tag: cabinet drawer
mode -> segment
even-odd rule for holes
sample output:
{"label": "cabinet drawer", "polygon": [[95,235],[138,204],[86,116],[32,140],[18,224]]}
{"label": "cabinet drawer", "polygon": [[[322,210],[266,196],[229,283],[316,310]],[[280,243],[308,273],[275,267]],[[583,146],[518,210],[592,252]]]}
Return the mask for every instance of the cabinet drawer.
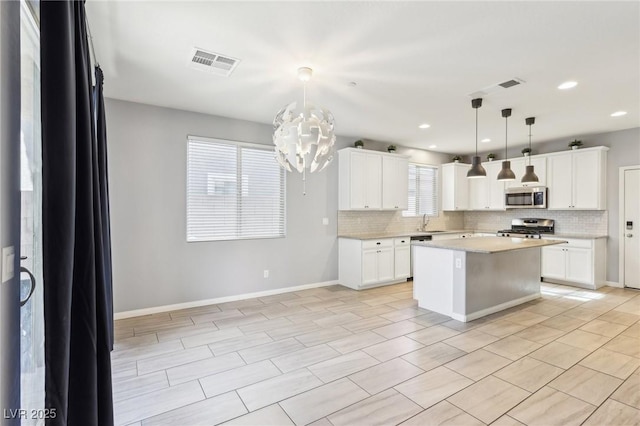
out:
{"label": "cabinet drawer", "polygon": [[568,248],[570,247],[575,248],[593,248],[593,240],[589,239],[561,238],[548,238],[543,236],[543,238],[551,240],[566,241],[568,242],[561,247]]}
{"label": "cabinet drawer", "polygon": [[392,239],[381,239],[377,240],[367,240],[362,242],[362,248],[363,250],[376,248],[387,247],[393,247],[394,240]]}
{"label": "cabinet drawer", "polygon": [[582,248],[592,248],[592,240],[588,239],[566,239],[567,243],[568,242],[567,246],[569,247]]}
{"label": "cabinet drawer", "polygon": [[406,246],[410,245],[410,237],[405,237],[401,238],[396,238],[394,241],[394,246],[398,247],[399,246],[408,245]]}

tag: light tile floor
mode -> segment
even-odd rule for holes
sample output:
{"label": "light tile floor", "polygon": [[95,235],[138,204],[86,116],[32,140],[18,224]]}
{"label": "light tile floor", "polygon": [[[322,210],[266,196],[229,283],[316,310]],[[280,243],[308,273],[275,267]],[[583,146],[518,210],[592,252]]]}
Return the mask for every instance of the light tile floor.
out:
{"label": "light tile floor", "polygon": [[465,324],[415,306],[411,282],[357,292],[338,285],[116,321],[116,343],[112,358],[115,421],[119,425],[211,425],[224,423],[236,425],[445,425],[623,425],[640,424],[640,291],[605,287],[597,292],[543,283],[541,299]]}

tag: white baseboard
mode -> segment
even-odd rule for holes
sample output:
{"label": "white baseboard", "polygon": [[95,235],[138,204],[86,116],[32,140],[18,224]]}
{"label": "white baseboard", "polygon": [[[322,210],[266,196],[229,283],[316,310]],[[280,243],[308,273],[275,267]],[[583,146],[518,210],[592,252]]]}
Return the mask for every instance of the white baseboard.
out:
{"label": "white baseboard", "polygon": [[250,293],[236,295],[217,298],[200,300],[175,304],[139,309],[128,311],[118,312],[113,315],[115,320],[141,316],[170,311],[185,309],[222,303],[261,297],[309,289],[322,287],[339,284],[338,280],[328,281],[308,284]]}
{"label": "white baseboard", "polygon": [[618,282],[606,281],[605,284],[606,286],[620,288],[624,288],[624,286]]}
{"label": "white baseboard", "polygon": [[537,293],[507,302],[466,315],[455,313],[453,313],[450,315],[453,319],[464,322],[468,322],[491,314],[497,312],[501,311],[505,309],[525,303],[529,301],[537,299],[541,297],[541,293]]}

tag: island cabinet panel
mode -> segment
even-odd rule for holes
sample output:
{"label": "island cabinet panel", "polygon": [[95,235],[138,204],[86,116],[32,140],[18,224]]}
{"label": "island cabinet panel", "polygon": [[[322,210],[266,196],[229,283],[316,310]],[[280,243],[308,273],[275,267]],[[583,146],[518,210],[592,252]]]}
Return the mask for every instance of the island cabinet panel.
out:
{"label": "island cabinet panel", "polygon": [[606,160],[608,147],[599,147],[549,155],[547,159],[548,165],[548,209],[601,210],[606,209]]}
{"label": "island cabinet panel", "polygon": [[541,248],[559,243],[545,240],[530,240],[514,238],[486,237],[478,237],[443,241],[430,242],[414,246],[414,279],[413,283],[414,295],[419,307],[449,316],[459,321],[470,321],[529,301],[540,297],[540,278]]}
{"label": "island cabinet panel", "polygon": [[[566,284],[592,289],[605,285],[606,239],[600,238],[596,239],[564,239],[568,243],[556,246],[544,247],[542,251],[541,273],[544,281]],[[546,238],[554,241],[559,238]]]}
{"label": "island cabinet panel", "polygon": [[338,151],[339,171],[339,210],[406,210],[408,206],[408,157],[396,154],[390,154],[360,149],[347,148]]}
{"label": "island cabinet panel", "polygon": [[360,289],[406,281],[410,274],[410,238],[389,238],[374,240],[363,240],[341,237],[339,241],[339,283],[354,289]]}
{"label": "island cabinet panel", "polygon": [[468,170],[470,166],[469,164],[453,163],[450,163],[441,165],[442,187],[442,211],[449,211],[467,210],[469,206],[469,180],[466,176]]}

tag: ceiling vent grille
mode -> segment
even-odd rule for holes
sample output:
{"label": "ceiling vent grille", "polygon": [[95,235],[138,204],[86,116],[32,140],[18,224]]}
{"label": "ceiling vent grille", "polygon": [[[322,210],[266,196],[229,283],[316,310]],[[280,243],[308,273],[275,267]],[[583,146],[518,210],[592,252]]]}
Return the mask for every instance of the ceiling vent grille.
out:
{"label": "ceiling vent grille", "polygon": [[489,86],[473,93],[468,95],[473,98],[482,97],[495,92],[506,89],[525,83],[525,81],[518,78],[514,78],[507,81]]}
{"label": "ceiling vent grille", "polygon": [[499,86],[500,86],[506,89],[507,88],[508,88],[521,84],[520,81],[513,79],[512,79],[505,82],[499,84]]}
{"label": "ceiling vent grille", "polygon": [[188,64],[189,67],[217,75],[228,77],[235,69],[240,61],[241,60],[229,56],[207,51],[197,48],[193,48],[191,51]]}

